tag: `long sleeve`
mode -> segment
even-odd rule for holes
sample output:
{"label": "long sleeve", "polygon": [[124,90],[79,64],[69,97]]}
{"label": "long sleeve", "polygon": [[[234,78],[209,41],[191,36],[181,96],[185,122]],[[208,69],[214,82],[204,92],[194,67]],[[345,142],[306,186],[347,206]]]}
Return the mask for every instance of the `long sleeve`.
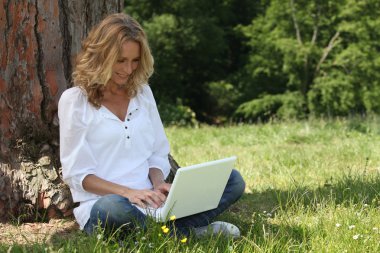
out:
{"label": "long sleeve", "polygon": [[143,91],[148,99],[150,104],[151,104],[149,112],[153,127],[154,131],[155,139],[153,146],[153,151],[152,155],[148,158],[149,168],[156,168],[160,169],[163,173],[165,178],[169,175],[170,169],[170,164],[168,159],[168,155],[170,151],[169,143],[165,133],[164,129],[157,107],[153,94],[149,86],[147,85],[143,87]]}
{"label": "long sleeve", "polygon": [[[93,110],[96,110],[87,102],[87,98],[81,89],[76,87],[64,91],[59,101],[58,112],[60,127],[60,157],[62,165],[63,180],[70,186],[70,188],[80,192],[84,191],[82,184],[83,179],[89,174],[95,174],[95,169],[97,165],[97,162],[86,140],[86,134],[89,129],[88,125],[93,119],[94,115]],[[73,193],[74,201],[79,201],[81,200],[76,198]]]}

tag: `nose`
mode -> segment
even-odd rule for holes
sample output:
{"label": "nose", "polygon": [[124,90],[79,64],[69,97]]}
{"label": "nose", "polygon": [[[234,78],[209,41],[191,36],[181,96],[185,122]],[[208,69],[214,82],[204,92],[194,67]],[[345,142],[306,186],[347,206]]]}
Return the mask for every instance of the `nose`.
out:
{"label": "nose", "polygon": [[123,67],[124,72],[129,75],[132,74],[133,70],[132,63],[128,61],[128,62],[125,63]]}

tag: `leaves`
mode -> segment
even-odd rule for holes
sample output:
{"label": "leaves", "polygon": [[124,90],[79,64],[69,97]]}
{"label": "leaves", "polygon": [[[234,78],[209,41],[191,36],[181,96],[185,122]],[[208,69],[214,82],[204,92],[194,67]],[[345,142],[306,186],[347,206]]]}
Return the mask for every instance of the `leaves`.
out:
{"label": "leaves", "polygon": [[[147,1],[130,0],[126,9],[138,17],[147,31],[155,58],[155,74],[151,81],[158,101],[175,105],[178,97],[182,98],[183,106],[189,106],[196,114],[198,119],[210,122],[216,122],[220,119],[228,120],[234,110],[248,107],[244,104],[267,95],[278,95],[297,92],[300,103],[307,108],[299,113],[309,112],[315,115],[348,115],[354,113],[380,113],[380,59],[380,2],[376,0],[288,0],[254,1],[250,0],[198,1],[193,0]],[[228,91],[231,96],[222,95]]]}

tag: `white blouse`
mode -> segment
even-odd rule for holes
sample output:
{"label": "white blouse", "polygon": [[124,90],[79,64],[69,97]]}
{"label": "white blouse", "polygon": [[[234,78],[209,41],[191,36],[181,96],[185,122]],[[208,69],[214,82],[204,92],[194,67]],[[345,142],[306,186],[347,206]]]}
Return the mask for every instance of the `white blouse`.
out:
{"label": "white blouse", "polygon": [[169,146],[151,89],[148,85],[144,85],[135,97],[130,100],[127,115],[124,122],[102,105],[99,110],[90,104],[84,91],[78,87],[74,87],[67,90],[61,96],[58,107],[58,111],[60,126],[60,156],[62,167],[63,180],[69,185],[74,202],[80,202],[80,206],[74,209],[76,219],[82,230],[90,216],[90,212],[93,205],[100,196],[83,190],[82,180],[89,174],[93,174],[103,179],[134,189],[151,189],[152,185],[148,176],[149,168],[157,168],[161,170],[166,178],[170,170],[170,165],[168,160]]}

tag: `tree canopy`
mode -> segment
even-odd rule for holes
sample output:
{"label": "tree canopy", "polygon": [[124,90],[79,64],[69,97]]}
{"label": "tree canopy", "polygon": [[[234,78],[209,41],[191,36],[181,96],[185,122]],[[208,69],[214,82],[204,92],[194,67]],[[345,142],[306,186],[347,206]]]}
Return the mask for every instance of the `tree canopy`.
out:
{"label": "tree canopy", "polygon": [[[198,120],[215,123],[232,119],[249,121],[264,120],[274,117],[281,118],[302,118],[310,115],[323,116],[342,116],[359,113],[363,114],[380,112],[379,57],[379,44],[380,2],[373,0],[322,0],[289,0],[285,1],[275,0],[233,0],[213,1],[175,0],[167,1],[125,0],[126,11],[142,23],[147,32],[155,59],[155,74],[150,82],[154,90],[165,121],[184,108],[194,111]],[[184,122],[191,122],[191,115],[183,113],[188,119]]]}

